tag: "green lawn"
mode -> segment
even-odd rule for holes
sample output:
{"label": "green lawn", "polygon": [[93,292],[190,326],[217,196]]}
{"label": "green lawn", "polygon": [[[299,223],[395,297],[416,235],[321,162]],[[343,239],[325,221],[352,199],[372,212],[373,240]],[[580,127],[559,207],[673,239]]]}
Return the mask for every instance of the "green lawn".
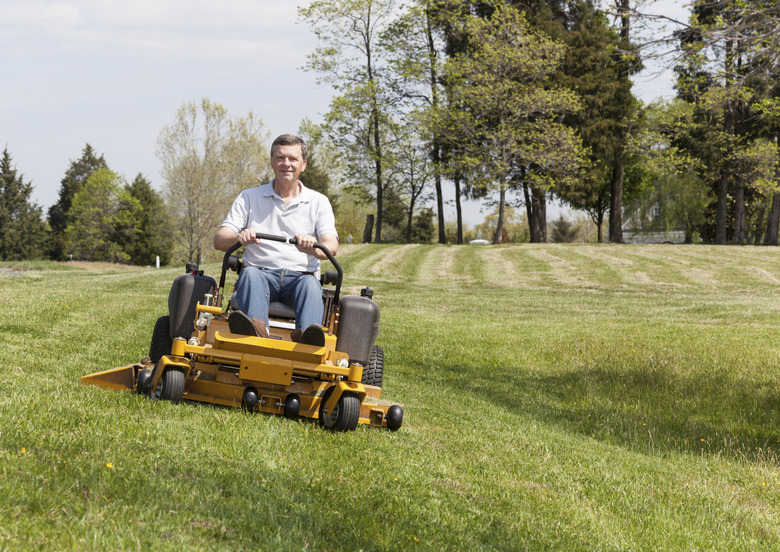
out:
{"label": "green lawn", "polygon": [[[22,275],[0,277],[0,550],[728,550],[780,550],[780,249],[748,247],[564,245],[466,246],[343,245],[340,254],[349,294],[370,285],[382,310],[381,344],[387,353],[384,396],[404,405],[404,425],[397,433],[363,426],[348,434],[330,434],[313,423],[190,403],[172,404],[79,384],[81,375],[137,361],[146,354],[155,319],[166,312],[169,284],[182,270],[35,263]],[[204,269],[216,277],[216,264]]]}

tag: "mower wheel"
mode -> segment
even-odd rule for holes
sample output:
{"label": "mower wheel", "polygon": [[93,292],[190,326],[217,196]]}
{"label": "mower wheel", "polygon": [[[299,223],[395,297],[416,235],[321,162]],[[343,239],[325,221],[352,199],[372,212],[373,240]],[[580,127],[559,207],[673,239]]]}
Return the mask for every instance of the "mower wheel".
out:
{"label": "mower wheel", "polygon": [[160,382],[159,397],[163,400],[168,400],[174,403],[178,403],[182,398],[184,393],[185,375],[183,369],[176,367],[167,367],[163,373]]}
{"label": "mower wheel", "polygon": [[364,368],[361,384],[382,387],[384,366],[384,352],[382,348],[375,345],[372,350],[368,364]]}
{"label": "mower wheel", "polygon": [[157,319],[154,329],[149,351],[149,356],[152,363],[156,365],[162,356],[170,354],[171,352],[173,340],[170,336],[170,316],[162,316]]}
{"label": "mower wheel", "polygon": [[138,372],[136,382],[136,391],[141,394],[147,393],[149,383],[152,377],[152,369],[143,369]]}
{"label": "mower wheel", "polygon": [[354,392],[344,392],[338,401],[332,412],[326,414],[324,407],[334,388],[332,385],[323,395],[319,412],[320,422],[326,429],[333,431],[350,431],[355,429],[358,425],[360,413],[360,399]]}

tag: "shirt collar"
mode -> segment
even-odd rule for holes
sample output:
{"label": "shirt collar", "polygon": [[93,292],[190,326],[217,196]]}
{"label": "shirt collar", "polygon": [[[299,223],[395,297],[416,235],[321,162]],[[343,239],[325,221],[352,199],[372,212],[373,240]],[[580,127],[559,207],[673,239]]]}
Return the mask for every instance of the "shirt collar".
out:
{"label": "shirt collar", "polygon": [[[309,202],[311,194],[311,190],[309,189],[299,180],[298,184],[300,188],[300,192],[298,196],[294,199],[292,203],[305,202]],[[276,197],[282,199],[274,190],[273,185],[273,180],[261,187],[264,188],[264,195],[268,197]]]}

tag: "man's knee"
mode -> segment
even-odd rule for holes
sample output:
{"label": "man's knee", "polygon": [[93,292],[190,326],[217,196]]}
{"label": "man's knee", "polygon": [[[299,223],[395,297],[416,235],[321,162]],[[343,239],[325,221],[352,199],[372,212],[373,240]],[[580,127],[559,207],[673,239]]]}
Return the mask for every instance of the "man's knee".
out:
{"label": "man's knee", "polygon": [[305,277],[300,279],[298,286],[298,291],[301,296],[308,299],[315,298],[322,298],[322,289],[318,280],[314,276],[308,275]]}

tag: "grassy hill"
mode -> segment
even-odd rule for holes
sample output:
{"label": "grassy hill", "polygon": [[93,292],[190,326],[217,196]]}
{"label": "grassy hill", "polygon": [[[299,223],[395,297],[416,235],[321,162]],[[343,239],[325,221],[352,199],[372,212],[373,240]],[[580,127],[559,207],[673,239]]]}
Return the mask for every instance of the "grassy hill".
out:
{"label": "grassy hill", "polygon": [[155,319],[166,311],[169,285],[183,269],[131,269],[110,266],[36,265],[22,275],[0,275],[0,550],[780,550],[780,249],[747,247],[559,245],[459,247],[344,244],[340,252],[348,293],[370,285],[382,310],[381,344],[386,354],[385,396],[404,405],[404,426],[396,433],[361,426],[349,434],[330,434],[313,423],[188,403],[175,405],[79,384],[80,375],[137,361],[146,354]]}

